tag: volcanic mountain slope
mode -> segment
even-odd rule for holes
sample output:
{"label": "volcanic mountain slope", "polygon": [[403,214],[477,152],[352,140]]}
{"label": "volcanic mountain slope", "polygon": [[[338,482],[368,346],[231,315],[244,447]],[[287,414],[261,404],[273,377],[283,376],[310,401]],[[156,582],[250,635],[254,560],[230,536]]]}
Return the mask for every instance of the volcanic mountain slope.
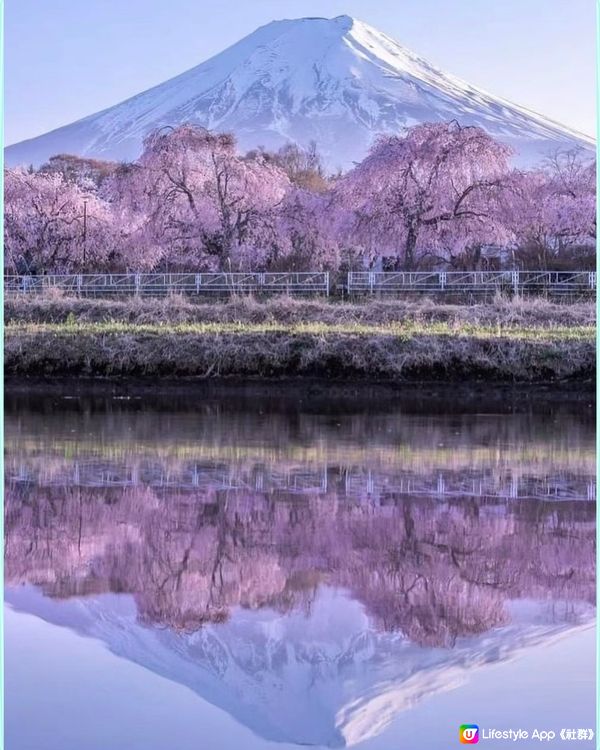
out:
{"label": "volcanic mountain slope", "polygon": [[333,19],[317,18],[275,21],[260,28],[213,58],[178,76],[110,108],[43,135],[6,148],[7,165],[40,164],[53,154],[67,153],[126,161],[138,157],[145,134],[156,128],[191,122],[213,130],[235,132],[242,151],[261,145],[272,149],[291,141],[305,147],[312,139],[317,142],[329,169],[346,168],[362,158],[377,134],[399,132],[408,126],[427,121],[457,120],[462,125],[477,125],[515,149],[517,163],[531,165],[556,150],[578,146],[593,151],[592,139],[515,105],[492,96],[452,76],[443,73],[384,34],[362,22],[344,15]]}

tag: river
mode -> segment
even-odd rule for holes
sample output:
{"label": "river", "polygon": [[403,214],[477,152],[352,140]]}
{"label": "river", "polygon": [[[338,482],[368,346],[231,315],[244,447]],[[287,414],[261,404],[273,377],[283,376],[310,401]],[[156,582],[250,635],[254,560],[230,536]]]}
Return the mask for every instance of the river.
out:
{"label": "river", "polygon": [[[136,395],[136,390],[7,392],[5,407],[6,539],[5,562],[6,750],[198,750],[254,750],[356,746],[368,750],[441,750],[458,745],[459,725],[473,723],[484,729],[587,729],[595,727],[595,472],[594,405],[590,394],[443,389],[396,392],[281,386],[274,390],[193,388]],[[509,745],[482,740],[490,749]]]}

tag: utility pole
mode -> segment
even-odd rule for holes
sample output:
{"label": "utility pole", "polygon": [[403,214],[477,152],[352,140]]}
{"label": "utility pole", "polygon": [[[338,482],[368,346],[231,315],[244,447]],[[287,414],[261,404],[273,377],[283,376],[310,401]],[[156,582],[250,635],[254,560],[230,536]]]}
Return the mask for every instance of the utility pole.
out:
{"label": "utility pole", "polygon": [[86,249],[87,227],[87,198],[85,198],[83,202],[83,266],[84,272],[86,269]]}

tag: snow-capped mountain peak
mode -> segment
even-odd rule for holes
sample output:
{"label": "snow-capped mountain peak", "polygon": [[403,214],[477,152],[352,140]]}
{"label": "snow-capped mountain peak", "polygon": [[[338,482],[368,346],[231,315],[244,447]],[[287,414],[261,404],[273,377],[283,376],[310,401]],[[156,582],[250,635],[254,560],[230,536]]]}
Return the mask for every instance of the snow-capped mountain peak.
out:
{"label": "snow-capped mountain peak", "polygon": [[404,128],[425,121],[457,120],[460,124],[477,124],[515,149],[519,163],[535,162],[558,148],[570,148],[576,145],[592,149],[592,140],[516,105],[500,100],[438,69],[372,26],[344,14],[333,19],[317,18],[271,21],[217,55],[182,74],[110,108],[39,137],[10,146],[6,153],[7,164],[39,164],[53,154],[66,152],[109,159],[134,159],[139,155],[145,135],[154,128],[190,122],[219,131],[235,132],[242,150],[261,146],[276,148],[290,141],[304,146],[315,140],[330,168],[346,168],[364,156],[377,133],[400,133]]}

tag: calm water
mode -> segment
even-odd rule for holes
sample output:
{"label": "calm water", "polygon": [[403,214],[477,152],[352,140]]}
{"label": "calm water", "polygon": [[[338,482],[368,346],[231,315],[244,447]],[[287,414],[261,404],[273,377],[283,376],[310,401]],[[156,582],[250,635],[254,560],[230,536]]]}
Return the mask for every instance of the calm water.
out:
{"label": "calm water", "polygon": [[[445,750],[458,745],[458,725],[469,722],[496,729],[590,728],[595,726],[595,510],[593,405],[587,398],[552,394],[532,400],[520,394],[496,393],[493,400],[446,391],[400,395],[348,393],[333,399],[309,390],[267,397],[251,393],[197,393],[137,398],[8,396],[6,400],[6,750],[225,750],[355,746],[370,750]],[[508,742],[480,741],[489,748],[506,747]],[[517,747],[539,747],[533,740]]]}

